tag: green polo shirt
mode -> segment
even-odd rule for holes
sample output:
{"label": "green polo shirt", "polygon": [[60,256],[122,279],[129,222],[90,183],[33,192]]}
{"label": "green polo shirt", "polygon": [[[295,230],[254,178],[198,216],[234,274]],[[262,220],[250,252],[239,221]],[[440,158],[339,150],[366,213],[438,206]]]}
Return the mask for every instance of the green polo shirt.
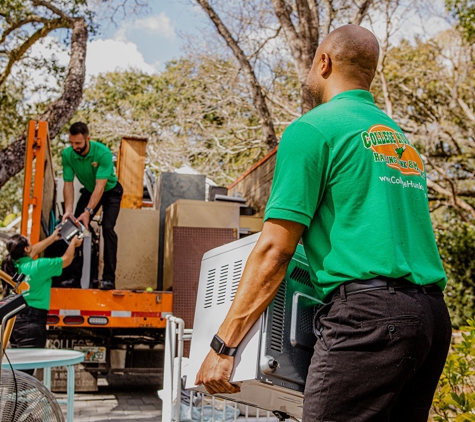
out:
{"label": "green polo shirt", "polygon": [[273,218],[294,221],[306,226],[303,236],[303,243],[312,273],[311,277],[319,299],[323,299],[343,282],[358,279],[363,280],[381,276],[396,278],[403,277],[416,284],[422,285],[436,283],[443,289],[446,284],[446,278],[435,241],[429,213],[425,169],[418,151],[393,120],[375,106],[372,95],[366,90],[351,90],[339,94],[330,101],[315,108],[291,124],[286,130],[279,145],[271,195],[266,208],[265,219]]}
{"label": "green polo shirt", "polygon": [[25,256],[16,261],[17,272],[26,275],[25,280],[30,284],[30,289],[23,294],[28,305],[40,309],[49,310],[50,304],[50,291],[52,283],[52,277],[59,276],[61,275],[63,262],[62,258],[39,258],[34,260],[28,256]]}
{"label": "green polo shirt", "polygon": [[90,141],[90,148],[88,154],[84,157],[75,153],[71,146],[64,149],[62,153],[63,175],[64,182],[73,182],[75,175],[79,181],[88,191],[92,193],[96,184],[96,180],[101,180],[108,179],[104,191],[114,188],[118,180],[115,174],[111,151],[104,145],[98,142]]}

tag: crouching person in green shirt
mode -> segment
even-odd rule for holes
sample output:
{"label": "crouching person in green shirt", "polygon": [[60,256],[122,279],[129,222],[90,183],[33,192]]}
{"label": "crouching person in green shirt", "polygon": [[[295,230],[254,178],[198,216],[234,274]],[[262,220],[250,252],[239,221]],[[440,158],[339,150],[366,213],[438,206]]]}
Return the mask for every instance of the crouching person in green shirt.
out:
{"label": "crouching person in green shirt", "polygon": [[[50,245],[61,238],[57,229],[47,238],[33,245],[25,236],[17,234],[9,238],[7,242],[7,248],[8,254],[2,264],[3,270],[12,277],[15,273],[23,274],[30,287],[23,295],[28,305],[17,317],[11,337],[11,347],[16,348],[44,348],[46,344],[46,327],[47,315],[50,304],[50,291],[53,277],[61,275],[62,269],[70,265],[74,257],[76,248],[82,244],[82,240],[75,236],[62,257],[52,258],[39,258],[35,260],[33,258],[42,252]],[[24,372],[33,373],[33,370]]]}

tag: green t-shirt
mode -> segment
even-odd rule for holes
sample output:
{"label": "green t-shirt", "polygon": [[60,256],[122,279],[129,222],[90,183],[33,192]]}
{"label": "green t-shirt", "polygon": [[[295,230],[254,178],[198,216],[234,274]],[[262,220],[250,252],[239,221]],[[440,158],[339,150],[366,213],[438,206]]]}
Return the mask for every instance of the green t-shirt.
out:
{"label": "green t-shirt", "polygon": [[286,129],[279,145],[271,195],[266,208],[265,218],[289,220],[303,224],[307,227],[303,235],[303,243],[312,273],[311,278],[321,300],[343,282],[358,279],[363,280],[381,276],[396,278],[403,277],[414,283],[421,285],[436,283],[443,289],[447,282],[435,241],[429,213],[425,169],[420,155],[395,122],[375,106],[372,95],[366,90],[350,90],[342,93],[299,118]]}
{"label": "green t-shirt", "polygon": [[40,309],[49,310],[50,302],[50,291],[52,283],[52,277],[60,276],[62,272],[62,267],[63,263],[62,258],[39,258],[34,260],[28,256],[19,259],[16,263],[17,271],[21,274],[26,275],[25,280],[30,284],[30,289],[23,294],[28,305]]}
{"label": "green t-shirt", "polygon": [[75,175],[79,181],[91,194],[95,188],[96,180],[101,180],[108,179],[104,191],[107,191],[115,187],[118,179],[115,175],[111,151],[104,145],[98,142],[90,141],[90,149],[87,155],[83,157],[74,152],[71,145],[62,151],[63,179],[66,182],[73,182]]}

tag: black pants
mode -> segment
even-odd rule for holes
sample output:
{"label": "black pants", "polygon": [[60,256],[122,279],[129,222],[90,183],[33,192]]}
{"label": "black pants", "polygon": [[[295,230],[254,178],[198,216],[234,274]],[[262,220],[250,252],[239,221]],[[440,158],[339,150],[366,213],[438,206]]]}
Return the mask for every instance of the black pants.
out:
{"label": "black pants", "polygon": [[317,340],[306,383],[304,397],[303,422],[426,422],[439,378],[444,366],[451,339],[451,324],[442,293],[435,288],[425,291],[415,288],[406,288],[399,290],[375,290],[348,295],[340,295],[320,309],[316,317],[316,330]]}
{"label": "black pants", "polygon": [[[122,199],[123,189],[118,181],[116,185],[112,190],[104,192],[100,201],[94,210],[94,216],[102,205],[103,210],[102,223],[102,233],[104,244],[104,267],[101,279],[115,282],[115,274],[117,258],[118,238],[114,229],[119,212],[121,199]],[[82,245],[77,252],[68,272],[68,278],[81,280],[83,261]],[[89,201],[92,194],[83,187],[76,207],[75,214],[76,218],[83,213]]]}
{"label": "black pants", "polygon": [[[46,321],[47,323],[47,313],[48,311],[31,307],[28,307],[19,313],[16,319],[13,331],[12,332],[10,341],[12,348],[44,348],[46,344],[47,336]],[[34,370],[24,370],[23,372],[33,375]]]}

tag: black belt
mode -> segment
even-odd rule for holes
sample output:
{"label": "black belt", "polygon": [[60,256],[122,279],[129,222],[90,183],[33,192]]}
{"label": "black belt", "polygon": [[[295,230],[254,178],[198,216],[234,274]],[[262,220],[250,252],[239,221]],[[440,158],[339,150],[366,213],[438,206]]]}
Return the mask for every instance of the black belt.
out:
{"label": "black belt", "polygon": [[403,278],[394,279],[386,278],[375,278],[367,280],[356,280],[344,283],[334,290],[329,296],[331,299],[345,295],[345,296],[375,290],[381,290],[386,289],[392,293],[396,290],[413,289],[421,291],[424,293],[430,293],[441,292],[441,289],[435,284],[429,284],[424,286],[415,284]]}
{"label": "black belt", "polygon": [[28,306],[20,312],[19,316],[24,317],[33,317],[46,318],[48,313],[48,311],[43,309],[36,308],[34,307]]}

